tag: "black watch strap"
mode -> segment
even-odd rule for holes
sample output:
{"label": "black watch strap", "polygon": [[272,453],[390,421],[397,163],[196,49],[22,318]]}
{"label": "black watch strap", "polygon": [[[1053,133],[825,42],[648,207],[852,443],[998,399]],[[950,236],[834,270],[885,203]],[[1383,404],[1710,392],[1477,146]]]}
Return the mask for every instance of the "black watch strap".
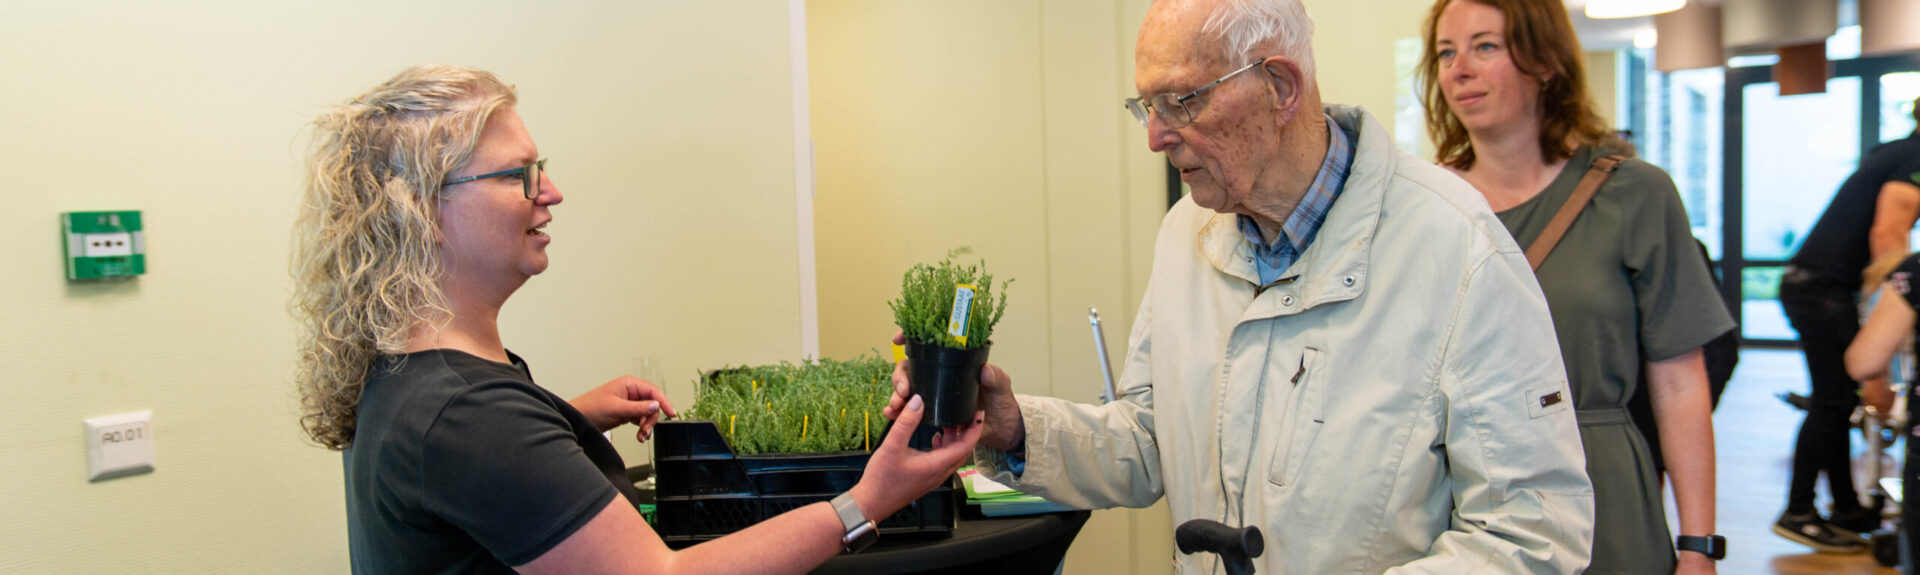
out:
{"label": "black watch strap", "polygon": [[1676,538],[1676,548],[1681,551],[1690,551],[1703,554],[1716,561],[1724,559],[1726,555],[1726,541],[1723,536],[1716,534],[1712,534],[1705,536],[1691,536],[1683,535]]}

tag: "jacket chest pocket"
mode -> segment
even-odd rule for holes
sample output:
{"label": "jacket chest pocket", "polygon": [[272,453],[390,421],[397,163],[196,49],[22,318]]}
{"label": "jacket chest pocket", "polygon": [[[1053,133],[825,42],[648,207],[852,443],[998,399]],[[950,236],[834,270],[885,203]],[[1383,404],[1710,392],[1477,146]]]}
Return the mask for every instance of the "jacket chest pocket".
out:
{"label": "jacket chest pocket", "polygon": [[1296,482],[1305,461],[1324,425],[1327,381],[1324,353],[1314,348],[1304,348],[1296,371],[1280,382],[1285,398],[1279,414],[1275,453],[1270,466],[1268,481],[1282,487],[1290,486]]}

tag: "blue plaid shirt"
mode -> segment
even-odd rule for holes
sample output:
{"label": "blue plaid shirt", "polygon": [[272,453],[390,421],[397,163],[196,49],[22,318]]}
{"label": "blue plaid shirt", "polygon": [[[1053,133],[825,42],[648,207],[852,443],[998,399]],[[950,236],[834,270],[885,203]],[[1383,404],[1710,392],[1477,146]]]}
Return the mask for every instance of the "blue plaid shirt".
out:
{"label": "blue plaid shirt", "polygon": [[1245,215],[1238,216],[1240,228],[1253,249],[1258,273],[1262,285],[1273,284],[1291,266],[1313,241],[1333,204],[1343,188],[1354,158],[1354,152],[1351,141],[1354,136],[1343,129],[1329,116],[1324,116],[1329,128],[1329,145],[1327,154],[1315,179],[1298,205],[1282,225],[1281,237],[1270,241],[1265,240],[1258,225],[1252,217]]}
{"label": "blue plaid shirt", "polygon": [[[1287,241],[1264,242],[1257,224],[1245,214],[1239,217],[1240,228],[1254,249],[1259,274],[1263,284],[1272,284],[1291,265],[1313,240],[1347,179],[1354,158],[1353,137],[1326,115],[1330,135],[1328,152],[1316,177],[1301,202],[1283,224],[1282,234]],[[1008,454],[1007,469],[1017,476],[1025,472],[1024,444],[1015,448],[1020,454]]]}

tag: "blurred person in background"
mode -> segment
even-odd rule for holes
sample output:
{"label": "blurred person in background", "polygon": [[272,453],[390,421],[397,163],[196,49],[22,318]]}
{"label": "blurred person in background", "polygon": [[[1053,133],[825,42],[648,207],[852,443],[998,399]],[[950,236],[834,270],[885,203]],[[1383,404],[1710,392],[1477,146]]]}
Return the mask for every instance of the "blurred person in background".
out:
{"label": "blurred person in background", "polygon": [[[1796,440],[1786,509],[1775,526],[1775,533],[1823,551],[1859,551],[1867,548],[1861,535],[1881,527],[1882,511],[1864,507],[1855,488],[1851,466],[1851,415],[1863,398],[1883,411],[1894,400],[1884,381],[1862,383],[1848,375],[1845,353],[1860,329],[1859,305],[1865,270],[1871,262],[1910,252],[1909,237],[1920,214],[1920,137],[1910,136],[1883,144],[1867,152],[1856,172],[1844,181],[1789,263],[1779,288],[1779,300],[1801,343],[1811,383],[1806,416]],[[1823,518],[1815,506],[1815,484],[1823,473],[1833,502],[1829,515]],[[1916,106],[1916,120],[1920,120],[1920,106]]]}
{"label": "blurred person in background", "polygon": [[[1859,332],[1847,349],[1845,359],[1848,374],[1864,386],[1885,385],[1893,375],[1903,376],[1909,385],[1905,435],[1907,439],[1902,478],[1901,517],[1915,517],[1920,503],[1920,454],[1920,447],[1913,438],[1915,419],[1911,412],[1915,406],[1912,373],[1891,373],[1896,364],[1912,365],[1916,332],[1916,305],[1920,305],[1920,294],[1913,289],[1915,277],[1920,277],[1920,254],[1908,254],[1903,256],[1883,258],[1868,268],[1868,273],[1876,275],[1865,278],[1874,302]],[[1904,549],[1920,549],[1920,529],[1904,528],[1901,543]],[[1887,406],[1874,406],[1875,416],[1888,417]],[[1903,565],[1910,565],[1910,553],[1902,551]],[[1901,354],[1908,354],[1906,361],[1896,360]]]}

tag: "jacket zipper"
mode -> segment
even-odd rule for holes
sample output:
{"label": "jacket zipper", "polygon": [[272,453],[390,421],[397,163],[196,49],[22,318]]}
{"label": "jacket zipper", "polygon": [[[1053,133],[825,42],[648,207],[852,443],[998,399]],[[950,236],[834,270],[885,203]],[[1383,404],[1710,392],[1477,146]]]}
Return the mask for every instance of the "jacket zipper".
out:
{"label": "jacket zipper", "polygon": [[1264,285],[1257,285],[1254,297],[1257,298],[1269,288],[1290,284],[1299,279],[1300,275],[1292,275],[1294,276],[1285,277],[1278,279],[1271,283]]}

